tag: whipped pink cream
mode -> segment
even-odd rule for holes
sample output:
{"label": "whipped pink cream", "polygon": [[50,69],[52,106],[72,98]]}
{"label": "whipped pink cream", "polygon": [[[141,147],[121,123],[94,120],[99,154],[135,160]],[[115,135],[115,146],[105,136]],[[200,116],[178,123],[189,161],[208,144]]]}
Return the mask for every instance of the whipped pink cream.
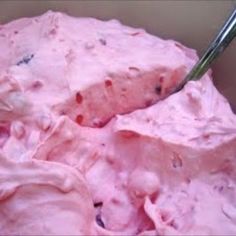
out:
{"label": "whipped pink cream", "polygon": [[196,82],[190,82],[179,92],[161,100],[175,88],[196,61],[197,57],[195,52],[172,40],[164,40],[150,35],[143,30],[125,26],[114,20],[106,22],[88,18],[74,18],[61,13],[49,12],[41,16],[16,20],[0,27],[0,143],[0,234],[7,235],[23,234],[64,235],[236,235],[236,229],[236,144],[236,118],[225,98],[216,90],[209,75]]}

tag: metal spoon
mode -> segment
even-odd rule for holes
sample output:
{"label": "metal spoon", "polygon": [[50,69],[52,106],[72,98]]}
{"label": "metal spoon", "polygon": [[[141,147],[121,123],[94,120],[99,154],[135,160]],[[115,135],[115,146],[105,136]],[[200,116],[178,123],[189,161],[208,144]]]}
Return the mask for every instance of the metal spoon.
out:
{"label": "metal spoon", "polygon": [[175,92],[176,92],[182,89],[187,82],[191,80],[199,80],[206,72],[210,67],[210,66],[215,59],[219,56],[230,43],[236,35],[236,9],[234,9],[234,10],[230,16],[226,21],[225,23],[216,37],[211,43],[202,57],[196,64],[193,68],[187,75]]}

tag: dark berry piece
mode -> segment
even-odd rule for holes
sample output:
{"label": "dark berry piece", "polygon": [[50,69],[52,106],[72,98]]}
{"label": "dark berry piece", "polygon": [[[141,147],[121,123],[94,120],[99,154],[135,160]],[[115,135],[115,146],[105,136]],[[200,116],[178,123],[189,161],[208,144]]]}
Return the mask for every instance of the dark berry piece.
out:
{"label": "dark berry piece", "polygon": [[140,71],[139,68],[135,67],[129,67],[129,70],[131,70],[139,72]]}
{"label": "dark berry piece", "polygon": [[107,43],[105,39],[99,39],[99,41],[103,46],[107,45]]}
{"label": "dark berry piece", "polygon": [[160,95],[162,90],[162,88],[159,84],[157,87],[156,85],[155,92],[159,95]]}
{"label": "dark berry piece", "polygon": [[103,206],[103,202],[96,202],[95,204],[94,202],[94,207],[102,207]]}
{"label": "dark berry piece", "polygon": [[96,220],[97,224],[103,228],[105,228],[105,225],[101,218],[101,215],[99,214],[97,215],[96,216]]}
{"label": "dark berry piece", "polygon": [[16,63],[18,64],[15,65],[20,66],[22,64],[28,64],[34,56],[34,54],[31,54],[31,55],[23,57],[23,59]]}

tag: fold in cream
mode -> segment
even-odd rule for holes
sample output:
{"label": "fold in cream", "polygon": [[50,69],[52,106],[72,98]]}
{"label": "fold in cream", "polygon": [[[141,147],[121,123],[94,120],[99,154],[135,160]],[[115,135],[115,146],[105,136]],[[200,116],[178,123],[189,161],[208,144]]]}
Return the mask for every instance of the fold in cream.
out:
{"label": "fold in cream", "polygon": [[18,20],[1,27],[0,34],[0,112],[0,234],[81,235],[194,235],[198,234],[217,235],[236,235],[236,206],[233,201],[236,197],[235,183],[236,175],[236,117],[232,112],[228,103],[215,88],[209,75],[196,82],[189,82],[183,90],[161,101],[157,102],[169,89],[173,88],[194,63],[197,59],[195,52],[172,40],[163,40],[148,34],[143,30],[126,27],[115,21],[104,22],[89,18],[73,18],[61,13],[50,12],[38,17]]}

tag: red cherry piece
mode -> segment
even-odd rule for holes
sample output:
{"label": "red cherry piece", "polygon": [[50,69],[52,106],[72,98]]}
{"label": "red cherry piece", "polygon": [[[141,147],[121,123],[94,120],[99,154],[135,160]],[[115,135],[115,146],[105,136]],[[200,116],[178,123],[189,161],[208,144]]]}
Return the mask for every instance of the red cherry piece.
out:
{"label": "red cherry piece", "polygon": [[97,121],[93,122],[93,126],[97,128],[99,128],[103,127],[106,123],[106,122],[99,120],[101,121]]}
{"label": "red cherry piece", "polygon": [[146,101],[145,102],[145,106],[147,107],[152,105],[153,101],[152,100],[148,100]]}
{"label": "red cherry piece", "polygon": [[110,80],[106,80],[105,82],[105,86],[108,87],[112,86],[112,81]]}
{"label": "red cherry piece", "polygon": [[82,103],[83,99],[83,97],[78,91],[76,94],[76,101],[78,104]]}
{"label": "red cherry piece", "polygon": [[136,36],[140,34],[140,32],[134,32],[136,33],[131,33],[131,36]]}
{"label": "red cherry piece", "polygon": [[79,124],[81,124],[83,121],[83,116],[82,115],[78,115],[76,118],[76,122]]}
{"label": "red cherry piece", "polygon": [[43,86],[42,82],[37,80],[38,81],[35,81],[32,85],[33,90],[34,89],[38,89],[42,87]]}
{"label": "red cherry piece", "polygon": [[161,84],[162,82],[163,84],[164,78],[162,75],[159,79]]}
{"label": "red cherry piece", "polygon": [[204,133],[203,138],[208,139],[210,138],[210,135],[209,134],[205,134]]}
{"label": "red cherry piece", "polygon": [[10,135],[9,130],[7,128],[3,127],[0,126],[0,147],[4,147],[3,146],[9,137]]}

